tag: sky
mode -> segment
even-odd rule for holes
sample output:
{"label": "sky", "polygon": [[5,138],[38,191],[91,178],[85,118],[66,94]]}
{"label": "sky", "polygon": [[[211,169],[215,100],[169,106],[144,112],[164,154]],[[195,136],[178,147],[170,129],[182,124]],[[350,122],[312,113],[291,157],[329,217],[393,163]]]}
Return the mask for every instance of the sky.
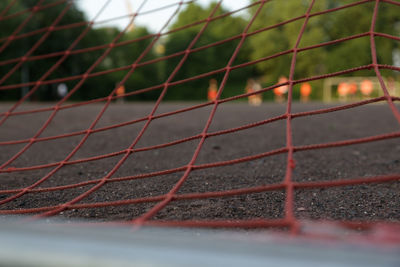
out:
{"label": "sky", "polygon": [[[146,26],[153,32],[158,32],[177,8],[177,4],[180,0],[147,0],[139,13],[143,13],[135,18],[135,24],[139,25]],[[114,18],[125,16],[130,13],[126,2],[129,2],[133,12],[136,12],[144,0],[111,0],[105,9],[95,21],[97,22],[104,21]],[[78,7],[86,13],[88,19],[93,19],[96,14],[101,10],[103,5],[108,1],[106,0],[76,0]],[[250,0],[224,0],[222,5],[229,10],[236,10],[249,4]],[[102,23],[97,25],[98,27],[109,26],[115,26],[122,30],[126,27],[129,22],[129,18],[125,17],[109,22]],[[197,0],[196,2],[202,5],[207,5],[213,0]],[[171,7],[153,12],[150,11],[173,4]]]}

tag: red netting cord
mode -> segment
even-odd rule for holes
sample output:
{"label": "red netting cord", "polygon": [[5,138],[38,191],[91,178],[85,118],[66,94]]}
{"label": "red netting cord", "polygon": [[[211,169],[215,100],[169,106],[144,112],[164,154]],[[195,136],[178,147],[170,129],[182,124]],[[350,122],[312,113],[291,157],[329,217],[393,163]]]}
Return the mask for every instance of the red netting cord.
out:
{"label": "red netting cord", "polygon": [[[135,227],[139,227],[142,225],[172,201],[180,188],[186,180],[191,172],[207,136],[208,130],[215,115],[218,105],[218,101],[214,101],[214,104],[212,110],[205,126],[201,134],[201,138],[193,155],[192,158],[186,167],[184,174],[176,184],[165,196],[165,198],[150,210],[138,218],[133,220]],[[255,14],[250,21],[244,30],[242,37],[234,52],[225,68],[225,73],[222,81],[218,89],[216,100],[220,99],[222,93],[231,71],[231,66],[236,58],[246,38],[246,34],[252,24],[264,5],[266,1],[263,1],[259,6]],[[222,0],[218,3],[221,4]]]}
{"label": "red netting cord", "polygon": [[10,1],[8,5],[0,12],[0,20],[2,20],[4,15],[5,15],[16,2],[16,0],[11,0],[13,1]]}
{"label": "red netting cord", "polygon": [[[5,43],[0,47],[0,54],[13,40],[15,35],[17,35],[27,24],[32,18],[37,11],[39,6],[44,0],[40,0],[36,7],[35,7],[27,18],[23,21],[20,24],[14,31],[7,39]],[[1,81],[0,84],[2,83]]]}
{"label": "red netting cord", "polygon": [[[83,199],[104,185],[126,160],[130,155],[133,151],[131,150],[134,148],[141,138],[153,119],[153,117],[158,107],[166,93],[169,86],[169,82],[173,79],[178,71],[186,60],[190,52],[190,50],[195,44],[210,22],[208,20],[203,27],[189,45],[186,50],[187,52],[178,64],[165,82],[163,90],[160,95],[154,107],[148,116],[148,118],[145,124],[124,155],[107,175],[101,179],[99,183],[86,192],[75,198],[61,207],[38,216],[38,217],[45,216],[50,216],[58,213],[68,208],[68,206],[76,203]],[[181,2],[178,8],[163,27],[160,32],[172,21],[173,17],[178,13],[179,9],[183,3]],[[213,10],[210,15],[211,18],[217,10],[222,0],[220,1]],[[157,40],[153,41],[146,51],[150,51],[150,48],[154,45]],[[125,80],[128,78],[131,73],[128,73]],[[137,59],[140,61],[142,57]],[[118,88],[116,86],[115,90]]]}
{"label": "red netting cord", "polygon": [[377,55],[375,41],[374,34],[376,22],[376,20],[378,13],[380,0],[376,0],[372,19],[371,23],[370,36],[370,42],[372,59],[372,63],[374,67],[374,70],[378,79],[383,92],[385,97],[392,112],[399,124],[400,124],[400,114],[399,110],[395,107],[392,99],[383,80],[382,76],[378,67]]}
{"label": "red netting cord", "polygon": [[[41,5],[44,0],[39,0],[38,4],[30,11],[30,15],[22,22],[7,39],[5,43],[0,47],[0,53],[3,52],[6,47],[14,40],[16,35],[25,27],[37,12],[51,7],[57,5],[61,4],[67,1],[68,0],[63,0],[58,2],[51,5],[41,6]],[[61,13],[65,13],[58,19],[57,17],[56,20],[58,22],[54,23],[57,24],[62,17],[69,8],[70,7],[72,3],[71,3],[65,8],[68,9],[64,11]],[[0,80],[0,84],[2,84],[6,78],[2,77],[4,79]],[[14,3],[10,3],[9,7],[12,7],[10,6]],[[4,17],[1,19],[5,19]],[[47,35],[46,37],[43,39],[46,39]],[[33,48],[30,50],[34,50]],[[40,45],[39,43],[38,46]]]}
{"label": "red netting cord", "polygon": [[[354,35],[332,41],[298,49],[298,52],[333,44],[369,35],[371,33],[367,32],[368,33],[358,34]],[[263,28],[247,34],[249,36],[293,22],[303,18],[306,16],[304,15],[270,26]],[[310,14],[310,17],[336,11],[362,4],[372,0],[365,0],[357,2],[324,11]],[[268,57],[259,59],[255,61],[244,63],[231,68],[240,68],[273,58],[286,54],[292,53],[292,50],[287,50]],[[80,75],[72,76],[53,80],[43,81],[42,85],[69,81],[83,78],[84,73]],[[201,47],[192,50],[195,52],[220,44],[241,38],[241,34],[236,36]],[[182,51],[177,53],[139,64],[138,66],[145,65],[164,60],[174,57],[183,55],[186,51]],[[70,51],[69,54],[78,54],[105,48],[108,45],[102,45],[94,47]],[[63,55],[65,51],[63,52],[57,52],[33,57],[29,57],[25,60],[36,60]],[[126,66],[115,69],[104,71],[97,73],[92,73],[87,77],[94,77],[122,70],[130,69],[130,66]],[[35,82],[14,85],[0,86],[0,90],[6,90],[18,88],[25,86],[31,86],[35,84]],[[125,45],[155,36],[154,34],[135,39],[122,42],[115,44],[115,47]],[[163,34],[164,35],[184,29],[190,26],[197,25],[205,21],[200,19],[200,21],[172,30]],[[236,10],[213,18],[212,20],[219,19],[237,12]],[[11,60],[7,60],[0,62],[0,65],[7,64],[11,62],[19,61],[19,58]],[[222,69],[205,74],[210,75],[224,71],[223,67]],[[190,80],[197,79],[204,76],[189,77]],[[357,69],[352,69],[340,74],[343,74],[354,71]],[[258,3],[257,2],[245,7],[248,8]],[[316,79],[319,79],[331,76],[323,76]],[[70,24],[62,27],[70,28]],[[157,89],[163,86],[159,84],[159,87],[150,89]],[[331,74],[333,76],[339,75],[339,73]],[[104,99],[99,99],[95,101],[104,101]],[[365,66],[366,68],[370,68],[372,66]],[[397,37],[391,36],[392,39]],[[357,67],[361,69],[365,67]]]}
{"label": "red netting cord", "polygon": [[[91,133],[91,129],[93,129],[100,118],[105,111],[111,100],[111,97],[105,105],[100,113],[87,131],[85,135],[81,141],[67,157],[55,168],[50,172],[35,183],[30,186],[26,188],[22,191],[15,195],[0,201],[0,205],[6,203],[23,195],[27,193],[30,189],[34,188],[42,183],[51,177],[55,173],[64,166],[67,161],[75,154],[87,139]],[[55,107],[53,112],[49,118],[38,132],[33,139],[37,137],[44,131],[51,121],[55,116],[58,110],[58,106],[68,99],[76,90],[78,90],[83,83],[86,79],[79,82]],[[124,33],[129,27],[130,24],[132,23],[136,16],[133,16],[130,22],[126,28],[119,34],[109,46],[109,47],[103,54],[85,73],[90,73],[110,52],[113,47],[114,42],[121,38]],[[12,158],[0,167],[0,169],[10,163],[17,158],[33,144],[35,140],[31,140],[23,149]],[[128,78],[131,73],[130,71],[121,83],[121,84]],[[147,1],[143,1],[139,9],[143,7],[146,2]],[[115,93],[117,87],[112,91],[111,95]],[[142,53],[142,57],[144,57],[146,53]],[[154,45],[155,41],[151,44]],[[110,3],[108,1],[106,4]]]}
{"label": "red netting cord", "polygon": [[[53,108],[54,110],[48,119],[35,135],[30,139],[29,143],[25,145],[22,149],[6,162],[0,166],[0,170],[5,168],[31,147],[35,143],[36,139],[47,127],[55,116],[58,111],[58,106],[68,99],[75,91],[79,89],[83,82],[79,83]],[[41,86],[41,81],[47,78],[61,63],[65,61],[69,54],[67,52],[63,57],[44,74],[40,80],[36,82],[36,86],[34,87],[12,107],[6,114],[0,122],[0,125],[5,122],[11,112],[27,99],[31,95]],[[71,44],[70,48],[73,48],[86,34],[89,30],[90,26],[85,29],[77,39]],[[14,199],[24,194],[28,190],[25,190],[16,196],[9,198]],[[111,0],[108,0],[98,14],[99,15],[104,9],[108,4]],[[34,184],[36,186],[48,178],[44,178]],[[94,64],[92,66],[93,68],[101,62],[99,60]],[[50,177],[55,171],[53,170],[48,177]],[[8,199],[4,199],[5,203],[9,201]],[[59,166],[63,166],[62,162]],[[1,200],[0,204],[3,203]]]}
{"label": "red netting cord", "polygon": [[297,234],[299,230],[298,224],[294,214],[294,188],[292,178],[292,173],[295,166],[295,162],[293,156],[294,149],[293,145],[292,136],[292,126],[291,122],[292,118],[292,104],[293,80],[297,57],[297,50],[304,32],[309,19],[309,15],[316,0],[312,0],[306,12],[306,16],[304,22],[297,38],[293,52],[288,83],[289,86],[288,91],[287,107],[286,114],[287,115],[286,122],[286,146],[288,151],[287,154],[287,163],[286,172],[284,180],[286,194],[285,207],[285,218],[289,223],[292,234]]}
{"label": "red netting cord", "polygon": [[[35,34],[44,33],[39,40],[23,57],[1,61],[0,66],[17,63],[0,81],[0,90],[10,90],[29,85],[34,87],[6,112],[0,113],[1,118],[0,126],[12,116],[51,111],[51,115],[32,138],[0,142],[0,146],[22,144],[26,144],[21,150],[0,166],[0,174],[52,168],[53,169],[34,183],[24,188],[0,190],[0,194],[14,194],[0,201],[0,205],[7,203],[29,193],[58,191],[90,185],[91,188],[68,202],[53,206],[13,210],[1,210],[0,214],[37,214],[35,218],[55,215],[65,210],[104,207],[144,203],[155,203],[151,209],[129,223],[137,228],[146,225],[201,227],[286,227],[294,234],[299,234],[301,221],[294,216],[294,193],[296,189],[326,188],[353,185],[399,181],[400,175],[394,174],[315,182],[296,182],[292,180],[293,170],[297,167],[293,157],[296,152],[339,147],[391,139],[400,137],[400,131],[365,137],[332,142],[298,146],[293,145],[292,119],[343,110],[378,102],[386,102],[396,120],[400,124],[400,114],[394,103],[400,99],[390,94],[379,69],[400,70],[397,66],[378,64],[375,36],[400,41],[400,38],[386,33],[375,32],[375,28],[380,2],[400,6],[400,3],[390,0],[376,0],[372,17],[370,31],[306,47],[298,48],[310,18],[316,16],[367,3],[374,0],[365,0],[318,12],[311,13],[315,0],[312,0],[304,15],[251,32],[249,29],[268,0],[258,1],[246,7],[257,6],[257,10],[241,34],[206,45],[193,48],[211,22],[235,13],[231,12],[216,16],[216,12],[221,5],[222,0],[217,3],[207,18],[164,33],[166,28],[186,2],[180,0],[175,11],[158,33],[123,42],[118,42],[129,26],[119,33],[110,44],[75,50],[76,46],[92,27],[96,18],[100,15],[110,0],[105,4],[92,21],[60,26],[56,26],[73,3],[68,3],[51,25],[33,32],[18,35],[37,11],[66,2],[60,1],[44,6],[41,0],[34,8],[6,16],[15,1],[11,2],[0,14],[0,21],[30,12],[30,14],[7,39],[3,37],[0,52],[10,45],[12,40],[25,38]],[[285,191],[284,219],[262,219],[211,221],[152,221],[153,217],[173,201],[244,195],[278,190]],[[220,167],[272,156],[272,155],[287,154],[285,177],[281,183],[230,190],[213,192],[182,194],[177,193],[192,171]],[[383,96],[348,104],[304,112],[292,113],[293,86],[302,82],[318,80],[369,69],[374,70],[383,92]],[[150,113],[144,117],[95,129],[95,127],[106,111],[112,100],[122,96],[116,96],[116,91],[119,86],[124,84],[137,68],[179,56],[183,56],[165,82],[161,84],[127,93],[123,97],[162,89]],[[271,123],[277,121],[286,121],[286,146],[257,154],[219,162],[195,164],[207,138],[240,131]],[[299,52],[369,36],[372,60],[371,64],[320,75],[294,80],[294,73]],[[270,91],[282,85],[289,86],[286,112],[271,118],[224,130],[208,132],[220,104],[247,97],[254,94]],[[264,88],[256,93],[246,93],[222,99],[221,95],[232,71],[285,55],[292,55],[288,82]],[[213,106],[208,119],[200,133],[181,139],[146,147],[137,148],[136,145],[154,120],[201,108],[206,106]],[[181,167],[122,177],[112,177],[129,157],[134,157],[135,153],[173,146],[198,139],[197,146],[189,162]],[[106,202],[86,203],[78,203],[106,184],[137,179],[142,179],[180,172],[184,173],[170,191],[162,195]],[[281,51],[263,58],[235,65],[233,63],[247,37],[296,21],[304,19],[293,49]],[[216,100],[173,111],[155,115],[168,90],[172,86],[223,73],[223,79],[219,87]],[[106,154],[74,160],[70,160],[81,148],[91,134],[134,124],[144,121],[144,125],[127,149]],[[176,75],[191,54],[215,46],[235,40],[239,42],[225,67],[173,82]],[[35,143],[64,138],[72,136],[83,136],[77,146],[61,161],[32,166],[15,168],[10,165]],[[99,160],[118,156],[122,157],[103,178],[60,186],[37,188],[40,184],[49,179],[64,166]],[[54,118],[58,111],[86,105],[98,102],[105,102],[101,110],[96,116],[90,127],[85,130],[45,137],[39,137]],[[108,96],[80,103],[64,104],[82,85],[89,78],[103,75],[127,69],[129,71]],[[14,112],[16,108],[43,85],[73,80],[79,80],[72,90],[53,107]],[[185,50],[169,55],[146,61],[142,61],[162,36],[200,24],[201,28]],[[132,64],[107,71],[92,72],[114,48],[149,38],[153,38],[151,42]],[[57,56],[62,56],[39,80],[24,84],[2,85],[25,61],[32,61]],[[36,56],[31,56],[52,31],[87,25],[86,29],[74,41],[67,50]],[[104,52],[83,74],[50,80],[46,80],[70,55],[105,49]],[[139,14],[146,1],[143,1],[136,13],[130,15],[130,25]],[[357,223],[357,227],[370,227],[370,222]],[[350,227],[354,227],[354,223],[343,222]]]}
{"label": "red netting cord", "polygon": [[[93,22],[82,21],[65,25],[55,26],[52,28],[52,32],[54,32],[62,30],[71,29],[91,24],[98,26],[102,24],[123,18],[130,17],[134,14],[129,14],[124,16]],[[54,52],[41,55],[27,57],[25,61],[26,62],[62,56],[67,51],[61,51],[57,52]],[[49,27],[45,27],[40,29],[34,30],[30,32],[17,35],[13,36],[13,40],[23,39],[32,36],[45,32],[49,29]],[[78,49],[70,51],[70,55],[80,54],[83,53],[96,51],[102,49],[107,48],[107,44],[106,44],[93,47]],[[150,34],[145,36],[131,40],[122,41],[114,45],[117,47],[125,45],[142,40],[151,38],[157,36],[154,34]],[[137,15],[142,15],[178,5],[175,3],[173,4],[169,4],[165,6],[151,10],[143,12],[137,12]],[[1,66],[21,61],[21,58],[15,58],[13,59],[4,60],[0,62],[0,66]],[[35,84],[33,82],[23,84],[23,86],[30,86]],[[0,42],[6,41],[9,37],[0,38]],[[190,1],[184,3],[190,3]],[[169,33],[163,33],[164,35]],[[5,87],[9,89],[11,87]]]}
{"label": "red netting cord", "polygon": [[[34,83],[34,87],[25,95],[3,115],[3,117],[0,121],[0,127],[4,123],[13,111],[22,103],[38,90],[41,85],[43,85],[43,81],[55,71],[69,56],[71,51],[83,38],[87,34],[91,28],[93,24],[93,20],[94,20],[100,15],[110,2],[112,0],[108,0],[103,6],[92,21],[88,25],[85,29],[74,41],[65,52],[63,56],[42,76],[39,80]],[[18,69],[27,58],[35,49],[32,48],[25,56],[26,57],[21,58],[19,63],[4,77],[8,77],[17,70],[18,65]],[[53,25],[56,25],[63,15],[63,11],[56,19],[55,23],[51,25],[45,35],[35,44],[40,45],[46,38],[50,32]],[[66,95],[60,102],[67,100],[71,94]],[[32,141],[39,136],[42,131],[38,131],[40,132],[34,136]],[[0,83],[4,82],[5,79],[3,78]],[[0,169],[4,168],[3,164]],[[57,109],[56,105],[53,109]],[[8,162],[5,166],[10,163],[12,162]],[[68,5],[68,10],[70,5]]]}
{"label": "red netting cord", "polygon": [[[45,33],[31,48],[20,60],[9,72],[0,79],[0,84],[2,84],[18,69],[19,69],[29,56],[45,41],[50,34],[54,27],[56,25],[59,23],[66,13],[70,8],[72,4],[72,2],[68,2],[70,3],[65,7]],[[8,39],[8,42],[4,43],[2,47],[0,49],[0,53],[2,52],[13,39],[14,39],[12,34],[11,36],[13,37]],[[33,11],[30,17],[27,18],[30,18],[33,16],[37,9],[33,9]],[[27,19],[26,22],[28,21]],[[2,123],[1,121],[0,124]]]}
{"label": "red netting cord", "polygon": [[[89,128],[79,144],[75,148],[67,157],[64,161],[60,162],[60,164],[54,169],[44,177],[37,182],[32,185],[26,189],[31,189],[37,186],[42,183],[49,178],[65,164],[79,149],[87,139],[93,129],[101,117],[112,100],[111,96],[114,94],[118,87],[118,85],[111,93],[106,104],[105,104],[103,108]],[[133,21],[136,16],[133,16],[130,23],[128,25],[114,40],[109,47],[104,53],[89,69],[86,73],[90,73],[91,70],[100,63],[111,50],[115,46],[111,45],[116,42],[125,32]],[[155,38],[152,42],[135,62],[132,66],[132,69],[126,74],[124,78],[120,83],[121,85],[126,81],[136,68],[136,62],[138,62],[149,52],[159,38]],[[29,190],[23,190],[18,194],[3,200],[0,204],[6,203],[25,194]],[[83,80],[75,86],[69,93],[67,96],[60,101],[61,103],[64,101],[83,84]],[[184,2],[180,2],[179,6],[163,28],[162,28],[160,32],[165,28],[175,15],[176,15],[183,3]],[[55,115],[56,109],[42,128],[37,136],[45,129],[50,121]],[[147,1],[143,1],[139,9],[140,10],[144,5]],[[100,181],[98,188],[105,183]],[[15,158],[24,152],[16,155]],[[96,186],[93,190],[94,192],[97,188]],[[91,192],[87,193],[88,196]],[[114,169],[118,169],[119,166]]]}
{"label": "red netting cord", "polygon": [[[23,59],[27,61],[32,61],[55,57],[60,56],[66,53],[70,55],[74,55],[83,53],[96,51],[102,49],[107,48],[109,44],[97,46],[69,51],[70,50],[51,53],[43,55],[28,57]],[[80,79],[82,79],[85,74],[81,74],[73,76],[44,81],[40,84],[44,85],[57,83],[70,81]],[[162,57],[138,64],[139,67],[168,59],[170,58],[185,55],[185,50],[174,54]],[[157,37],[158,34],[150,34],[142,37],[113,44],[115,48],[150,38]],[[122,67],[88,74],[87,78],[95,77],[118,71],[130,69],[131,65]],[[205,20],[201,20],[160,34],[162,36],[170,34],[206,22]],[[0,86],[0,90],[8,90],[22,87],[35,85],[37,82],[27,82],[29,83]],[[230,38],[220,42],[193,49],[193,53],[213,46],[240,38],[242,36],[236,36],[234,39]],[[210,22],[233,14],[240,11],[241,9],[235,11],[226,13],[215,17],[210,20]],[[12,63],[18,62],[23,58],[16,58],[14,59],[1,61],[0,66]],[[53,30],[69,29],[76,26],[74,24],[63,26],[59,26],[61,27]],[[257,2],[245,7],[248,8],[257,4]],[[106,100],[104,99],[96,99],[97,102]],[[148,13],[146,12],[138,13],[136,15]],[[134,91],[134,94],[142,93]],[[191,2],[183,2],[186,4]],[[158,88],[163,86],[160,84]],[[169,7],[168,5],[163,8]],[[156,88],[150,88],[153,89],[158,89]],[[252,33],[257,33],[258,31]],[[263,29],[267,30],[268,28]]]}

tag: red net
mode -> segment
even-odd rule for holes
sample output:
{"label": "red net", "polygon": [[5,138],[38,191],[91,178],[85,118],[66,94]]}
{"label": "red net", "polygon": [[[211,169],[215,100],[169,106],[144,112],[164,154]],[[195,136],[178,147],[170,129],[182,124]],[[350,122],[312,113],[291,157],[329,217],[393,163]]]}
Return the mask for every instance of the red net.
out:
{"label": "red net", "polygon": [[[397,73],[400,69],[391,60],[389,64],[380,63],[379,41],[388,40],[397,46],[400,39],[395,33],[377,30],[376,25],[383,15],[379,9],[399,9],[399,2],[389,0],[337,1],[303,1],[304,10],[293,10],[288,19],[280,21],[268,20],[268,10],[276,11],[277,1],[255,1],[235,11],[221,10],[222,0],[210,8],[206,18],[194,18],[183,25],[171,27],[182,12],[196,1],[182,1],[147,10],[144,0],[134,13],[124,17],[130,20],[125,29],[115,33],[111,41],[98,40],[97,45],[83,46],[90,33],[118,18],[97,21],[111,1],[107,1],[91,21],[62,22],[77,5],[72,1],[48,1],[40,0],[28,9],[17,9],[18,1],[7,1],[0,13],[0,22],[18,21],[9,33],[0,39],[1,67],[0,94],[18,95],[21,90],[28,88],[15,103],[4,102],[0,111],[1,140],[0,173],[2,184],[0,191],[1,214],[30,214],[35,218],[56,216],[128,223],[138,227],[146,225],[206,227],[277,228],[289,230],[292,234],[326,235],[306,228],[308,220],[336,222],[351,229],[367,230],[383,223],[392,230],[398,229],[399,211],[399,172],[398,145],[400,113],[395,103],[399,98],[393,93],[383,72]],[[379,83],[378,96],[327,105],[295,102],[300,85],[307,82],[315,83],[322,95],[322,82],[329,78],[357,76],[362,70]],[[314,52],[367,38],[370,49],[364,65],[353,66],[343,58],[346,67],[335,71],[297,73],[297,65],[307,63],[318,68]],[[366,32],[351,32],[331,40],[320,40],[317,33],[311,41],[303,37],[319,21],[329,24],[339,11],[368,7],[370,27]],[[280,62],[290,58],[289,68],[281,68],[287,80],[269,85],[257,91],[233,91],[242,71],[264,63],[281,69]],[[281,49],[268,54],[246,50],[246,43],[267,33],[285,31],[294,28],[290,49]],[[150,33],[126,39],[135,20],[146,15],[156,16],[163,9],[171,9],[169,18],[157,33]],[[248,17],[240,31],[208,43],[202,39],[212,27],[242,12]],[[218,67],[194,73],[186,72],[205,52],[228,44],[233,47],[226,58],[221,54],[213,55],[221,58]],[[177,98],[170,92],[201,94],[205,98],[207,93],[198,86],[208,87],[209,80],[214,78],[218,85],[214,97],[209,101],[178,103],[164,101]],[[287,86],[287,100],[280,104],[268,103],[256,108],[239,101],[262,94],[271,94],[277,88]],[[145,42],[144,46],[128,65],[107,67],[108,58],[122,48]],[[144,77],[147,83],[142,87],[129,88],[129,82],[139,71],[159,65],[170,66],[159,84],[151,74]],[[45,88],[55,88],[62,82],[71,89],[56,102],[32,103]],[[47,41],[56,33],[76,29],[76,35],[62,40],[66,45],[62,51],[53,50]],[[92,97],[86,95],[94,80],[102,81],[108,77],[114,77],[114,84]],[[62,71],[71,59],[90,57],[93,61],[66,76]],[[165,52],[152,56],[165,40],[177,40],[179,51]],[[43,63],[31,79],[18,78],[24,75],[23,67],[37,61]],[[51,12],[58,11],[48,25],[35,24],[35,19]],[[119,100],[141,97],[156,101],[124,103],[113,103]],[[7,53],[14,45],[21,45],[20,54]],[[190,43],[179,43],[180,36],[190,34]],[[36,38],[30,47],[23,47],[24,40]],[[256,53],[252,59],[242,60],[245,53]],[[400,240],[395,235],[382,237],[386,240]]]}

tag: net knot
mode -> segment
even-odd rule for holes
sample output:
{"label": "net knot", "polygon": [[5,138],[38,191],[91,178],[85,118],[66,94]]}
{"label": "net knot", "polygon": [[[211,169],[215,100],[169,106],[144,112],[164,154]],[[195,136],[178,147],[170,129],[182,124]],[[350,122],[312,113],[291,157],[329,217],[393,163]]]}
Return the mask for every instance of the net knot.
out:
{"label": "net knot", "polygon": [[290,159],[289,161],[289,165],[291,169],[294,169],[296,167],[296,163],[294,159]]}
{"label": "net knot", "polygon": [[60,161],[59,163],[59,167],[61,167],[67,164],[67,161],[63,160],[65,161]]}

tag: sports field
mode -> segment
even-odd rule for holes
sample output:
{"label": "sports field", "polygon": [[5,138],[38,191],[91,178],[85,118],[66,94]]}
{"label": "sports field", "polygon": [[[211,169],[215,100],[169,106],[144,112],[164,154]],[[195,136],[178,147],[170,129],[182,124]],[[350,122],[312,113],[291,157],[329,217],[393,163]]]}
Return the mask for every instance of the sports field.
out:
{"label": "sports field", "polygon": [[[327,113],[301,116],[302,112],[322,110],[345,104],[293,103],[292,110],[294,117],[291,121],[294,155],[292,180],[296,183],[326,182],[379,177],[379,182],[328,187],[302,188],[295,189],[294,209],[296,218],[305,219],[392,221],[400,221],[400,182],[394,178],[390,183],[390,176],[400,173],[400,145],[397,134],[399,126],[387,104],[378,103]],[[273,190],[268,186],[283,183],[287,165],[286,136],[287,119],[281,117],[286,111],[286,104],[264,103],[258,107],[239,102],[220,104],[208,132],[212,134],[207,137],[194,164],[194,168],[176,194],[190,197],[192,193],[211,193],[208,197],[176,199],[155,214],[153,220],[175,220],[273,219],[284,218],[285,188],[279,187]],[[88,138],[69,161],[74,163],[64,165],[52,173],[77,146],[104,105],[96,104],[60,110],[36,141],[0,173],[0,200],[4,200],[37,183],[29,192],[3,204],[1,208],[3,214],[11,210],[16,214],[20,209],[29,214],[40,214],[68,202],[92,188],[113,169],[143,128],[154,103],[112,103],[105,112]],[[72,207],[58,213],[55,217],[82,218],[100,221],[126,221],[134,219],[148,211],[163,199],[157,198],[169,192],[184,174],[185,166],[190,162],[201,138],[201,133],[210,115],[212,105],[206,106],[172,115],[167,115],[171,112],[194,106],[199,103],[165,103],[160,106],[150,123],[125,161],[104,184]],[[0,164],[5,163],[22,149],[42,126],[51,113],[51,111],[11,116],[4,124],[0,133]],[[17,111],[51,107],[54,103],[44,104],[27,103],[19,107]],[[79,204],[106,203],[115,204],[88,208]],[[7,111],[12,105],[3,102],[0,106],[1,112]],[[233,132],[224,131],[245,125],[250,126]],[[318,144],[334,144],[338,145],[319,149]],[[213,192],[233,192],[222,197]],[[7,142],[21,140],[21,144],[3,144]],[[352,140],[359,140],[357,144],[346,144]],[[68,137],[59,136],[67,133],[76,133]],[[27,167],[35,167],[29,170],[21,169]],[[252,188],[261,188],[253,193]],[[31,209],[49,207],[42,210]],[[310,144],[313,149],[306,149]]]}

